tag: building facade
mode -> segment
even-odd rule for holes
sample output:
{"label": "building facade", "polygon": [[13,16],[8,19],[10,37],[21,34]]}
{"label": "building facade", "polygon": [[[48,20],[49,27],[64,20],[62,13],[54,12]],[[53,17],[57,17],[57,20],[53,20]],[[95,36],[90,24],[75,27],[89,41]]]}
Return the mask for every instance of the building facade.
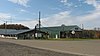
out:
{"label": "building facade", "polygon": [[26,30],[22,30],[8,29],[0,29],[0,37],[3,38],[7,38],[22,39],[41,39],[56,38],[100,38],[100,31],[90,30],[84,30],[77,26],[78,25],[73,25],[69,26],[61,25],[61,26],[47,27],[41,27],[39,31],[38,27],[37,29]]}
{"label": "building facade", "polygon": [[42,31],[34,30],[36,29],[26,30],[22,30],[8,29],[0,29],[0,37],[3,38],[8,38],[21,39],[35,39],[42,38],[46,38],[48,34]]}
{"label": "building facade", "polygon": [[[49,37],[52,38],[66,38],[77,37],[78,38],[82,36],[80,34],[82,33],[82,29],[76,25],[69,26],[61,25],[62,26],[49,27],[45,27],[41,28],[41,32],[42,31],[49,33]],[[73,32],[74,32],[74,33],[73,34]]]}

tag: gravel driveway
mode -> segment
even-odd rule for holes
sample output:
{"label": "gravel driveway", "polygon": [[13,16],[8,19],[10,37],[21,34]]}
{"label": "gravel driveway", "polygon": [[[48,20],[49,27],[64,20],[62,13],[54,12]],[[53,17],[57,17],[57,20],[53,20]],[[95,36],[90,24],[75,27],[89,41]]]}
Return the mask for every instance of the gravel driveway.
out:
{"label": "gravel driveway", "polygon": [[40,49],[26,46],[16,44],[5,42],[0,41],[0,56],[79,56],[81,55],[77,55],[65,53],[60,53],[52,51]]}

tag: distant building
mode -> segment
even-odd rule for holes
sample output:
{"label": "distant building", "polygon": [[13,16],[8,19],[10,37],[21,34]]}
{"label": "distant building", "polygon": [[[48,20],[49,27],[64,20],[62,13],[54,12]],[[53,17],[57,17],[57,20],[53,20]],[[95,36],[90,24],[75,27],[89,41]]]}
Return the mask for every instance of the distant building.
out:
{"label": "distant building", "polygon": [[7,38],[22,39],[43,39],[54,38],[58,39],[56,38],[100,38],[100,31],[92,30],[84,30],[79,27],[76,25],[64,26],[66,25],[61,25],[61,26],[47,27],[41,27],[40,30],[38,28],[26,30],[22,30],[10,29],[0,29],[0,37],[3,38]]}
{"label": "distant building", "polygon": [[[9,29],[0,29],[0,37],[3,38],[8,38],[21,39],[32,39],[37,38],[46,37],[48,34],[44,32],[33,29],[29,30],[21,30]],[[41,36],[40,37],[40,35],[41,35]]]}
{"label": "distant building", "polygon": [[82,36],[80,34],[82,33],[82,29],[76,25],[69,26],[61,25],[61,26],[47,27],[45,27],[41,28],[41,32],[42,31],[49,33],[49,37],[52,38],[66,38],[77,37],[77,38]]}

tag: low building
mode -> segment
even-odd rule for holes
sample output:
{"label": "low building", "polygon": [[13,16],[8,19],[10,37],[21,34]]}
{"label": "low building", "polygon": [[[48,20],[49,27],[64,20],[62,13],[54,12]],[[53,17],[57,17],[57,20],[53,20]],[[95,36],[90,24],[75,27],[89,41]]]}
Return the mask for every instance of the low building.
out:
{"label": "low building", "polygon": [[41,30],[42,31],[49,33],[49,37],[52,38],[66,38],[77,37],[78,38],[82,36],[80,34],[82,33],[82,29],[76,25],[69,26],[61,25],[61,26],[47,27],[42,27]]}
{"label": "low building", "polygon": [[[48,34],[42,31],[34,30],[35,29],[27,30],[21,30],[9,29],[0,29],[0,37],[3,38],[8,38],[21,39],[29,39],[40,38],[44,37],[45,39]],[[42,36],[37,36],[40,35]]]}
{"label": "low building", "polygon": [[19,33],[20,34],[17,34],[18,39],[46,39],[49,34],[43,31],[39,31],[39,30],[32,29],[32,30],[27,31]]}
{"label": "low building", "polygon": [[100,38],[100,31],[90,30],[83,30],[79,27],[76,25],[64,26],[66,25],[61,25],[61,26],[47,27],[41,27],[40,30],[37,28],[36,29],[22,30],[8,29],[0,29],[0,37],[3,38],[7,38],[22,39],[40,39],[55,38]]}

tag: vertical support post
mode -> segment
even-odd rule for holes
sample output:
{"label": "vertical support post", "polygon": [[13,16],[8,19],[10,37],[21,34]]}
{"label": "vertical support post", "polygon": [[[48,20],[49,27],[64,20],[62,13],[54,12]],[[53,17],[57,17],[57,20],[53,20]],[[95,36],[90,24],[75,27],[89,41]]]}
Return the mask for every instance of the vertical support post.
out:
{"label": "vertical support post", "polygon": [[41,12],[39,10],[39,30],[40,32],[41,23],[41,19],[40,21],[41,17]]}
{"label": "vertical support post", "polygon": [[84,30],[84,25],[82,23],[82,30]]}
{"label": "vertical support post", "polygon": [[36,28],[37,26],[35,24],[35,30],[34,37],[36,40]]}
{"label": "vertical support post", "polygon": [[58,39],[58,35],[56,33],[56,39]]}
{"label": "vertical support post", "polygon": [[5,23],[5,36],[7,33],[7,20]]}

